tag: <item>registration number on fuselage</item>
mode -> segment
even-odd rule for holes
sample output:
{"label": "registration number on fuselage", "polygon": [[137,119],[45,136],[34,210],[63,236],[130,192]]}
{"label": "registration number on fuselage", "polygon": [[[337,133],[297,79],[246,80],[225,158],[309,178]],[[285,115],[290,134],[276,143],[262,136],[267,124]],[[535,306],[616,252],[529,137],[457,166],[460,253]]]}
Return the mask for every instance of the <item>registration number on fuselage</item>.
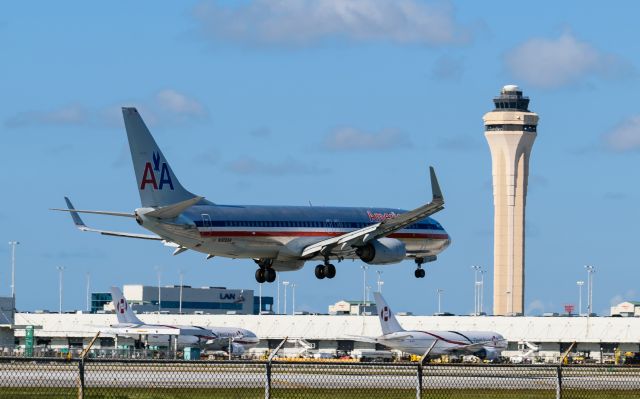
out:
{"label": "registration number on fuselage", "polygon": [[228,243],[232,242],[232,238],[226,237],[219,237],[217,241],[217,242],[222,243]]}

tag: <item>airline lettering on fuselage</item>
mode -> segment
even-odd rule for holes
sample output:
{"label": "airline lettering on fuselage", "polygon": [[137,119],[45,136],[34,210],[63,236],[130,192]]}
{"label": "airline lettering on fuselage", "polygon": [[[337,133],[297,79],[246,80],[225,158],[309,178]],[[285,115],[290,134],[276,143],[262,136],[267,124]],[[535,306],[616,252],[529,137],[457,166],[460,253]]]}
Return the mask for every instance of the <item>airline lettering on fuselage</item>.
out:
{"label": "airline lettering on fuselage", "polygon": [[367,211],[367,216],[369,217],[370,221],[377,222],[382,222],[388,219],[396,218],[397,214],[393,212],[384,213]]}
{"label": "airline lettering on fuselage", "polygon": [[[171,190],[174,190],[174,188],[169,170],[166,162],[160,163],[160,154],[155,152],[153,154],[153,166],[151,162],[146,162],[140,188],[143,191],[148,183],[155,189],[162,190],[164,185],[167,183]],[[156,173],[153,172],[159,172],[160,176],[159,183],[156,177]]]}
{"label": "airline lettering on fuselage", "polygon": [[222,294],[223,293],[219,294],[221,300],[229,299],[231,300],[235,300],[235,294],[233,293],[228,293]]}

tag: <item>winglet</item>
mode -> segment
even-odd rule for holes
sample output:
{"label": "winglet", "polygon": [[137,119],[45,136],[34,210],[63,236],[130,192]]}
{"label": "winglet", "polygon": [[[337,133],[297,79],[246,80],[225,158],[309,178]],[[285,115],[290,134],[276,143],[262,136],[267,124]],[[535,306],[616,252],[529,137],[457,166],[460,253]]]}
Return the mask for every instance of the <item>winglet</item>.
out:
{"label": "winglet", "polygon": [[75,209],[68,197],[65,196],[64,198],[71,215],[74,223],[78,228],[82,229],[87,227],[77,212],[75,212]]}
{"label": "winglet", "polygon": [[438,201],[444,203],[444,198],[441,191],[434,168],[431,166],[428,168],[430,169],[430,173],[431,187],[434,201]]}

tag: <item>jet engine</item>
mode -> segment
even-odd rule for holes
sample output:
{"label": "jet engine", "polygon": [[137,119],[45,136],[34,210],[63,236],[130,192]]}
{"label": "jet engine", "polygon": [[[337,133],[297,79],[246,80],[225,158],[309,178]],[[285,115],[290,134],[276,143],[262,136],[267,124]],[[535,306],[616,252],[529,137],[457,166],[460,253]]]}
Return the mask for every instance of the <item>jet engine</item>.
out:
{"label": "jet engine", "polygon": [[356,253],[360,258],[363,261],[368,264],[381,265],[397,263],[405,259],[406,255],[406,249],[404,243],[396,239],[385,237],[379,239],[373,240],[363,246],[356,249]]}
{"label": "jet engine", "polygon": [[495,349],[491,348],[484,348],[474,353],[474,355],[480,358],[480,359],[492,361],[498,359],[500,355],[500,352]]}
{"label": "jet engine", "polygon": [[236,343],[232,343],[231,345],[231,349],[232,355],[239,356],[243,354],[244,354],[245,350],[244,346]]}

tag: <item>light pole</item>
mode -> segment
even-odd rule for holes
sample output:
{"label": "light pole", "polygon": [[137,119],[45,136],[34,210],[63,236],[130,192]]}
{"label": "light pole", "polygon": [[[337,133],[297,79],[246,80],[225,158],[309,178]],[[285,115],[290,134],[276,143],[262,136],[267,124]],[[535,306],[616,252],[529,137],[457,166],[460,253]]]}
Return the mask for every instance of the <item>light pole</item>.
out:
{"label": "light pole", "polygon": [[86,308],[87,312],[90,312],[90,285],[91,275],[88,271],[86,274]]}
{"label": "light pole", "polygon": [[472,265],[470,269],[474,270],[474,315],[478,315],[479,313],[479,301],[480,303],[479,284],[478,273],[482,270],[482,266],[478,266]]}
{"label": "light pole", "polygon": [[280,314],[280,277],[278,272],[277,277],[277,314]]}
{"label": "light pole", "polygon": [[158,295],[158,311],[160,314],[161,310],[161,269],[159,266],[155,266],[155,269],[157,273],[157,277]]}
{"label": "light pole", "polygon": [[364,309],[366,305],[366,270],[369,268],[365,265],[361,265],[361,267],[363,271],[363,303],[362,308],[360,314],[363,315],[364,313]]}
{"label": "light pole", "polygon": [[586,316],[590,316],[593,312],[593,305],[592,300],[593,292],[593,273],[595,273],[595,267],[590,265],[586,265],[584,266],[587,271],[588,275],[587,286],[588,294],[587,292],[588,299],[587,297],[588,303],[588,315]]}
{"label": "light pole", "polygon": [[62,312],[63,291],[63,275],[64,267],[62,266],[58,266],[57,269],[59,273],[59,314],[63,313]]}
{"label": "light pole", "polygon": [[294,283],[291,284],[292,292],[292,315],[295,315],[295,290],[296,284]]}
{"label": "light pole", "polygon": [[440,315],[441,311],[441,297],[444,291],[443,289],[437,289],[438,303],[438,312]]}
{"label": "light pole", "polygon": [[581,280],[576,282],[577,285],[579,290],[579,311],[578,315],[581,316],[582,314],[582,288],[584,284],[584,281]]}
{"label": "light pole", "polygon": [[184,274],[182,270],[183,269],[179,269],[179,278],[180,282],[179,295],[179,314],[182,314],[182,309],[183,291],[183,280]]}
{"label": "light pole", "polygon": [[479,306],[481,315],[483,313],[484,305],[484,274],[487,272],[483,269],[480,273],[480,279],[481,277],[480,284],[480,302]]}
{"label": "light pole", "polygon": [[13,306],[13,310],[15,310],[15,253],[16,247],[19,243],[20,242],[13,240],[15,241],[9,241],[8,245],[9,244],[12,248],[11,265],[11,291]]}
{"label": "light pole", "polygon": [[259,306],[258,315],[261,315],[262,309],[262,283],[259,283]]}
{"label": "light pole", "polygon": [[284,310],[283,314],[287,315],[287,288],[290,283],[289,281],[283,281],[282,283],[284,287]]}
{"label": "light pole", "polygon": [[382,293],[381,288],[382,290],[382,285],[383,283],[381,279],[381,275],[383,272],[379,270],[375,273],[377,273],[377,284],[378,292],[381,293]]}

